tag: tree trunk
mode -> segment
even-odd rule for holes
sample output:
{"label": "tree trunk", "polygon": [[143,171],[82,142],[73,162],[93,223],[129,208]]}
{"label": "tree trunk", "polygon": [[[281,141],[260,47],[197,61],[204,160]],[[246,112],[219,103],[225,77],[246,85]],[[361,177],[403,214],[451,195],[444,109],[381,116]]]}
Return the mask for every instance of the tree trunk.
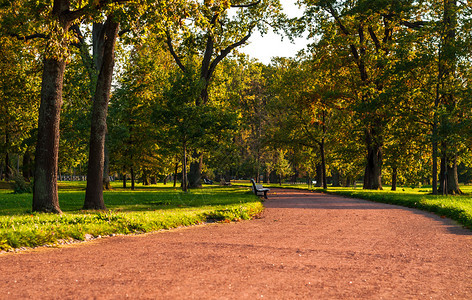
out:
{"label": "tree trunk", "polygon": [[135,168],[131,167],[130,171],[131,175],[130,173],[131,177],[131,190],[135,190],[135,178],[134,169]]}
{"label": "tree trunk", "polygon": [[457,168],[457,156],[456,156],[450,160],[445,154],[441,158],[440,186],[440,193],[443,195],[458,195],[463,194],[459,186]]}
{"label": "tree trunk", "polygon": [[5,180],[8,181],[12,178],[13,173],[12,171],[12,167],[10,165],[10,157],[8,152],[6,152],[5,155],[5,167],[4,172],[5,176]]}
{"label": "tree trunk", "polygon": [[178,164],[178,160],[175,165],[174,178],[173,182],[173,186],[175,189],[177,180]]}
{"label": "tree trunk", "polygon": [[315,186],[318,187],[322,187],[323,185],[323,180],[324,182],[323,175],[322,164],[318,163],[316,166],[316,177],[315,175],[316,182]]}
{"label": "tree trunk", "polygon": [[452,160],[447,166],[448,170],[447,172],[448,176],[447,178],[448,184],[448,194],[454,195],[463,194],[459,186],[457,168],[457,156],[455,156]]}
{"label": "tree trunk", "polygon": [[103,185],[104,155],[105,139],[107,128],[106,122],[114,64],[114,48],[118,32],[119,24],[113,21],[113,16],[109,16],[103,27],[101,36],[104,40],[101,64],[99,67],[100,72],[98,77],[92,111],[92,115],[89,157],[86,194],[83,209],[97,209],[102,210],[106,209],[103,197]]}
{"label": "tree trunk", "polygon": [[106,145],[106,137],[105,139],[104,154],[104,158],[103,177],[103,188],[106,190],[110,190],[111,188],[110,178],[109,173],[109,154],[108,149]]}
{"label": "tree trunk", "polygon": [[351,186],[353,181],[351,177],[347,176],[346,176],[344,184],[344,187],[349,187]]}
{"label": "tree trunk", "polygon": [[147,171],[144,167],[143,170],[143,176],[142,174],[143,178],[142,177],[143,181],[143,185],[148,186],[149,184],[149,182],[147,174]]}
{"label": "tree trunk", "polygon": [[35,170],[33,194],[33,211],[45,212],[62,213],[60,209],[57,188],[59,137],[60,114],[62,103],[62,98],[63,78],[66,64],[64,60],[53,58],[46,58],[44,61],[41,94],[41,100],[38,123],[38,136],[36,148],[35,163]]}
{"label": "tree trunk", "polygon": [[397,185],[397,167],[393,167],[392,170],[392,185],[391,189],[392,191],[396,191]]}
{"label": "tree trunk", "polygon": [[183,192],[187,192],[188,190],[188,184],[187,167],[187,152],[186,143],[184,143],[183,146],[182,168],[182,190]]}
{"label": "tree trunk", "polygon": [[[152,186],[153,185],[157,184],[157,180],[156,176],[151,176],[150,178]],[[168,176],[165,177],[164,185],[166,184]]]}
{"label": "tree trunk", "polygon": [[321,163],[322,181],[322,185],[323,189],[327,189],[327,183],[326,172],[325,153],[325,145],[324,138],[322,138],[322,140],[320,144]]}
{"label": "tree trunk", "polygon": [[188,175],[188,184],[189,188],[200,188],[202,187],[201,180],[202,176],[203,160],[203,156],[202,154],[197,152],[198,151],[194,151],[192,156],[193,160],[193,161],[190,165],[190,169]]}
{"label": "tree trunk", "polygon": [[10,145],[9,129],[7,126],[5,133],[5,144],[6,148],[5,155],[5,168],[4,170],[5,180],[9,181],[12,177],[13,174],[12,169],[10,165],[10,159],[8,150]]}
{"label": "tree trunk", "polygon": [[23,163],[22,170],[23,176],[27,182],[29,182],[32,175],[32,168],[31,170],[32,164],[31,153],[27,150],[23,156]]}
{"label": "tree trunk", "polygon": [[335,187],[339,187],[341,186],[340,177],[340,172],[336,169],[335,168],[332,172],[332,186]]}
{"label": "tree trunk", "polygon": [[364,177],[364,189],[381,190],[383,189],[381,180],[382,170],[382,148],[381,143],[375,140],[378,138],[373,130],[369,129],[366,132],[367,158]]}
{"label": "tree trunk", "polygon": [[123,174],[123,187],[124,189],[127,188],[127,181],[126,183],[127,179],[127,174]]}

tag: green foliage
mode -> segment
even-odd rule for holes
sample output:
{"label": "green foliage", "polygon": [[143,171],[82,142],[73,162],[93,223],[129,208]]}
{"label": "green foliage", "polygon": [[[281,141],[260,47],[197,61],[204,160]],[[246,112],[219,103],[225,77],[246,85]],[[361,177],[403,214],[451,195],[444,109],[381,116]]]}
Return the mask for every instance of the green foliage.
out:
{"label": "green foliage", "polygon": [[183,193],[172,188],[167,188],[163,186],[151,188],[144,187],[131,192],[119,188],[116,183],[113,190],[104,192],[105,201],[110,210],[105,212],[85,212],[80,210],[84,195],[84,183],[66,183],[60,182],[59,196],[64,214],[58,215],[27,212],[30,206],[28,198],[23,195],[10,194],[4,190],[0,190],[0,250],[6,250],[22,247],[32,247],[49,244],[54,245],[62,241],[83,240],[93,237],[106,236],[116,234],[140,233],[193,225],[211,221],[232,221],[248,219],[261,212],[262,206],[259,200],[246,190],[238,188],[225,187],[225,188],[214,187],[197,190],[187,193]]}
{"label": "green foliage", "polygon": [[13,180],[12,187],[15,194],[29,193],[33,193],[32,192],[33,185],[32,182],[27,182],[23,176],[17,172],[16,171],[12,179]]}

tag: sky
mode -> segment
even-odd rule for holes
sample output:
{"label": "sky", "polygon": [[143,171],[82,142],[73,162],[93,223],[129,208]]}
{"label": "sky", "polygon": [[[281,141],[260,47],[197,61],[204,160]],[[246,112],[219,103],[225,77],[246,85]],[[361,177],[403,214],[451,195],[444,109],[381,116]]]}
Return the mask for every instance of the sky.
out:
{"label": "sky", "polygon": [[[238,51],[248,54],[250,57],[255,58],[265,64],[270,63],[271,58],[276,56],[281,57],[294,57],[298,51],[305,48],[308,42],[305,38],[296,38],[292,44],[287,37],[281,40],[281,36],[270,31],[270,32],[263,36],[258,32],[253,33],[249,40],[249,44],[240,48]],[[296,0],[281,0],[284,11],[289,17],[297,17],[302,16],[303,10],[299,9],[297,4],[295,4]]]}

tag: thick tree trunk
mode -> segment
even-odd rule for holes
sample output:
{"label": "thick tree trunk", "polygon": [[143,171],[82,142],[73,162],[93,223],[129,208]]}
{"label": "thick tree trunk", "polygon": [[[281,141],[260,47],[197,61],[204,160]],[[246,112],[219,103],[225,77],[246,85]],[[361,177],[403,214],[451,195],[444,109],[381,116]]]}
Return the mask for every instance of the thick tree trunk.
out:
{"label": "thick tree trunk", "polygon": [[103,28],[103,38],[104,40],[103,53],[97,84],[92,111],[92,116],[89,157],[86,194],[83,209],[97,209],[102,210],[106,209],[103,197],[103,185],[104,155],[105,138],[107,129],[106,122],[111,85],[113,75],[114,59],[114,48],[118,32],[119,24],[113,21],[113,16],[109,16]]}
{"label": "thick tree trunk", "polygon": [[383,190],[382,185],[381,179],[382,171],[382,148],[381,143],[377,142],[376,139],[377,138],[371,129],[367,129],[366,132],[367,158],[364,177],[364,184],[363,189]]}
{"label": "thick tree trunk", "polygon": [[331,172],[332,174],[332,186],[335,187],[339,187],[341,186],[340,173],[337,169],[335,169]]}
{"label": "thick tree trunk", "polygon": [[452,159],[452,162],[451,162],[447,164],[448,172],[447,170],[448,178],[447,176],[448,188],[448,194],[454,195],[463,194],[459,186],[457,168],[457,156]]}
{"label": "thick tree trunk", "polygon": [[193,161],[190,165],[190,169],[188,173],[188,184],[189,188],[201,188],[202,186],[201,180],[202,178],[203,161],[203,157],[201,153],[194,151],[192,156],[193,160]]}
{"label": "thick tree trunk", "polygon": [[127,188],[127,174],[123,174],[123,188]]}
{"label": "thick tree trunk", "polygon": [[392,191],[396,191],[397,185],[397,167],[393,167],[392,170],[392,185],[391,189]]}
{"label": "thick tree trunk", "polygon": [[60,114],[62,103],[62,96],[63,78],[66,64],[63,60],[51,58],[46,58],[44,61],[42,81],[41,98],[38,125],[38,136],[36,148],[35,163],[35,170],[33,194],[33,211],[63,213],[60,209],[57,188],[59,137]]}
{"label": "thick tree trunk", "polygon": [[457,168],[457,157],[450,159],[444,154],[441,158],[440,182],[440,194],[445,195],[458,195],[463,194],[459,186]]}

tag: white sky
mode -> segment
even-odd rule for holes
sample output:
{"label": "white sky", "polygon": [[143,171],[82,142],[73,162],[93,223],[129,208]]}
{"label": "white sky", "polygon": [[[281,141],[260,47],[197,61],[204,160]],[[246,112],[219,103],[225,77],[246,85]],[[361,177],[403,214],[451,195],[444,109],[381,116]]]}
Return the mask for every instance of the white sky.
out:
{"label": "white sky", "polygon": [[[272,57],[294,57],[298,51],[305,48],[308,43],[307,38],[296,38],[292,44],[286,36],[282,42],[281,36],[270,31],[266,35],[262,36],[259,32],[254,32],[249,40],[249,44],[240,48],[239,51],[247,54],[251,57],[255,58],[265,64],[269,64]],[[281,0],[284,11],[289,17],[300,17],[304,11],[300,9],[296,3],[296,0]]]}

